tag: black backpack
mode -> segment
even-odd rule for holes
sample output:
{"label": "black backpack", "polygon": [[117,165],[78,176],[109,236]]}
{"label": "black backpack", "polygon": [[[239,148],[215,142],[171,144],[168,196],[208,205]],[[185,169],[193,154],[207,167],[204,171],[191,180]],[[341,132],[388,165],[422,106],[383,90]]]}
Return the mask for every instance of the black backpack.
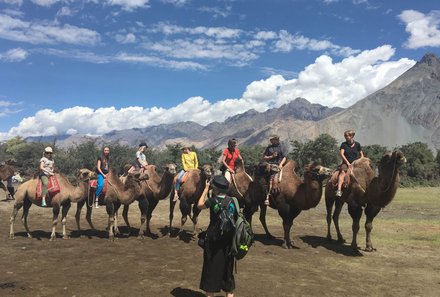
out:
{"label": "black backpack", "polygon": [[226,195],[221,201],[216,197],[215,199],[216,203],[214,207],[214,213],[216,213],[218,217],[213,226],[212,239],[216,241],[221,240],[228,240],[232,239],[236,229],[235,220],[236,215],[235,206],[232,198]]}

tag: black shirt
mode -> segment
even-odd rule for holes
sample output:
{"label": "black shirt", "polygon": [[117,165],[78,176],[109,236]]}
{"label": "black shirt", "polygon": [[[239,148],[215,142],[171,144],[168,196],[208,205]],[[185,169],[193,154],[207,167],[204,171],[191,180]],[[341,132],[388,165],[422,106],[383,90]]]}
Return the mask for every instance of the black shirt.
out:
{"label": "black shirt", "polygon": [[341,144],[340,149],[344,149],[344,155],[346,158],[350,163],[350,164],[354,161],[360,158],[360,152],[362,151],[361,146],[358,142],[354,141],[354,143],[350,145],[347,141],[346,141]]}
{"label": "black shirt", "polygon": [[[102,172],[102,173],[107,174],[109,171],[109,159],[103,161],[104,158],[99,156],[97,160],[101,161],[101,164],[100,168]],[[97,169],[96,172],[97,173],[101,174],[100,173]]]}
{"label": "black shirt", "polygon": [[267,161],[267,162],[271,164],[275,164],[279,165],[283,159],[284,157],[284,155],[280,144],[270,144],[266,149],[264,153],[264,156],[271,156],[276,152],[278,153],[277,157],[275,157]]}

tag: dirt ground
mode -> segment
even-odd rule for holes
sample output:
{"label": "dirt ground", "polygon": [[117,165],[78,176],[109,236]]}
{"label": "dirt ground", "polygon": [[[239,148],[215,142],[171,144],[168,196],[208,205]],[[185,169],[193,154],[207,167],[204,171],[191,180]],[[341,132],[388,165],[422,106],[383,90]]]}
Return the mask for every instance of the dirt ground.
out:
{"label": "dirt ground", "polygon": [[[351,223],[345,206],[341,218],[341,229],[348,243],[342,245],[326,240],[325,206],[323,199],[317,208],[302,213],[294,222],[292,233],[296,249],[286,250],[281,248],[283,230],[276,210],[268,210],[268,225],[276,240],[266,240],[257,213],[254,217],[254,230],[256,234],[256,242],[246,258],[238,262],[236,278],[236,296],[440,296],[440,188],[434,188],[423,194],[424,198],[419,204],[408,190],[400,189],[394,202],[381,212],[375,220],[372,241],[378,251],[354,253],[349,246],[351,239]],[[202,263],[202,250],[189,236],[192,226],[188,222],[184,229],[189,232],[177,237],[174,229],[172,237],[164,236],[168,219],[168,200],[159,203],[152,220],[152,231],[157,235],[140,241],[135,235],[140,224],[138,207],[133,205],[129,212],[132,229],[122,228],[123,233],[131,232],[131,236],[123,236],[111,242],[107,239],[105,229],[107,218],[104,206],[93,210],[93,221],[98,231],[89,229],[83,214],[82,223],[83,237],[77,232],[74,217],[76,205],[72,206],[68,216],[68,228],[72,237],[66,241],[59,237],[55,242],[49,242],[52,210],[32,206],[30,210],[29,223],[34,239],[27,238],[20,220],[21,210],[15,223],[16,239],[8,240],[9,218],[13,205],[12,201],[0,201],[0,296],[204,296],[198,288]],[[202,211],[199,227],[206,229],[208,212]],[[358,243],[365,248],[365,233],[362,225]],[[180,225],[180,213],[176,207],[174,226]],[[57,230],[61,233],[61,223]]]}

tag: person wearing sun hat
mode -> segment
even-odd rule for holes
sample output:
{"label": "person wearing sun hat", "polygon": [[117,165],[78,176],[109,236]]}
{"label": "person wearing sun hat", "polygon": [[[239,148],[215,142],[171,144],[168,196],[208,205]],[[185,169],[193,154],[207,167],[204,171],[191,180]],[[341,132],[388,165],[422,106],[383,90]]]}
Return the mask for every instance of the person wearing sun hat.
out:
{"label": "person wearing sun hat", "polygon": [[267,193],[265,201],[265,205],[269,205],[269,197],[270,193],[274,188],[274,184],[276,184],[274,177],[282,168],[286,162],[286,158],[280,143],[280,139],[278,135],[274,134],[269,137],[270,145],[266,149],[262,158],[271,165],[271,173],[269,185],[269,189]]}
{"label": "person wearing sun hat", "polygon": [[[231,197],[228,197],[226,194],[229,188],[229,181],[222,175],[217,175],[213,177],[211,182],[207,181],[205,188],[198,202],[197,206],[200,210],[210,208],[210,220],[203,247],[203,265],[200,284],[200,289],[204,290],[207,296],[214,296],[216,292],[225,291],[227,297],[234,297],[235,281],[233,273],[234,262],[234,258],[231,252],[232,240],[232,236],[227,236],[216,240],[215,234],[216,230],[215,226],[220,218],[219,204],[227,203],[226,198],[231,199],[227,209],[228,213],[236,213],[235,205]],[[212,188],[212,197],[207,199],[207,195],[210,188]]]}
{"label": "person wearing sun hat", "polygon": [[50,147],[46,147],[44,150],[43,156],[40,160],[39,171],[40,171],[39,176],[42,183],[42,201],[41,205],[42,207],[46,207],[47,206],[46,201],[46,196],[48,192],[49,178],[49,177],[54,175],[54,170],[53,149]]}
{"label": "person wearing sun hat", "polygon": [[196,152],[193,152],[190,146],[188,145],[182,145],[181,149],[182,151],[181,159],[182,165],[182,169],[178,174],[176,178],[175,186],[174,201],[176,201],[179,199],[178,194],[182,180],[182,179],[187,171],[198,168],[198,160]]}
{"label": "person wearing sun hat", "polygon": [[136,157],[135,168],[140,171],[142,172],[143,171],[147,168],[148,164],[147,160],[146,159],[145,152],[148,147],[148,145],[144,141],[139,144],[139,147],[136,153]]}

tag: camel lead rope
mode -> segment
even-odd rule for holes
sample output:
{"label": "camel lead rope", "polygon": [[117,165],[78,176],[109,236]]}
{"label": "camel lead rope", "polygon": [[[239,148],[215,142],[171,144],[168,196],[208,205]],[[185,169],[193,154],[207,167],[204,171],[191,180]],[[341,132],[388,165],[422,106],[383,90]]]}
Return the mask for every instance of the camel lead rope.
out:
{"label": "camel lead rope", "polygon": [[239,195],[243,198],[244,198],[243,194],[240,192],[236,183],[234,174],[231,174],[231,178],[236,189]]}

